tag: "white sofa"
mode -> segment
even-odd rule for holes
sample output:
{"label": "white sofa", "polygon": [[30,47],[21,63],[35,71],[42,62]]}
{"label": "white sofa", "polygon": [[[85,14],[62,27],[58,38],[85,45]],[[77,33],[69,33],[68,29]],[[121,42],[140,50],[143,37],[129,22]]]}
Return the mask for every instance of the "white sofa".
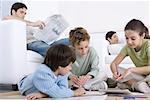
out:
{"label": "white sofa", "polygon": [[26,27],[25,23],[15,20],[8,20],[4,21],[0,21],[0,48],[1,46],[0,53],[0,83],[8,83],[6,84],[13,83],[17,83],[23,75],[25,75],[27,71],[26,70],[26,60],[25,62],[26,56]]}
{"label": "white sofa", "polygon": [[[1,21],[0,24],[0,31],[1,37],[0,41],[1,45],[0,45],[2,49],[0,51],[0,74],[0,84],[16,84],[22,77],[35,71],[36,68],[38,64],[42,63],[44,59],[41,55],[37,53],[32,51],[26,50],[26,34],[25,36],[26,31],[26,27],[25,23],[16,20],[12,20],[10,21]],[[113,55],[108,55],[108,47],[109,43],[105,40],[105,33],[101,33],[99,32],[97,33],[93,33],[89,34],[91,35],[90,45],[94,47],[96,50],[100,58],[99,61],[100,61],[99,65],[102,73],[103,72],[105,73],[109,76],[107,77],[112,77],[112,74],[109,67],[111,62],[117,54],[117,53]],[[129,58],[128,58],[124,60],[124,61],[121,65],[121,66],[126,67],[133,66],[133,65]]]}

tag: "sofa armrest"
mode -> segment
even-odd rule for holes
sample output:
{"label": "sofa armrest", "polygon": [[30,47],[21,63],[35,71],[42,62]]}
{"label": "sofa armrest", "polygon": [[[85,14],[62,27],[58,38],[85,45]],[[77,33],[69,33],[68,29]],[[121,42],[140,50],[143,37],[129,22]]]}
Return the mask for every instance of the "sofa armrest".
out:
{"label": "sofa armrest", "polygon": [[0,47],[1,45],[0,54],[0,74],[1,72],[0,79],[0,83],[3,84],[16,84],[25,74],[26,76],[26,24],[23,22],[16,20],[3,20],[5,21],[0,21]]}

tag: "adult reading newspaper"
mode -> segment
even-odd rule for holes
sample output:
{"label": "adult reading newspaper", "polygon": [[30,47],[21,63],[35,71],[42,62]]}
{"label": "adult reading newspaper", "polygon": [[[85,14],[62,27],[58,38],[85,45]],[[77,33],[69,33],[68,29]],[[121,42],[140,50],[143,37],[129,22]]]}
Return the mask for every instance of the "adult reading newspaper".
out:
{"label": "adult reading newspaper", "polygon": [[65,29],[69,26],[68,22],[64,19],[62,15],[54,15],[49,17],[44,21],[46,25],[44,28],[45,29],[40,30],[35,34],[34,35],[35,38],[39,40],[41,40],[48,44],[50,44],[56,40]]}

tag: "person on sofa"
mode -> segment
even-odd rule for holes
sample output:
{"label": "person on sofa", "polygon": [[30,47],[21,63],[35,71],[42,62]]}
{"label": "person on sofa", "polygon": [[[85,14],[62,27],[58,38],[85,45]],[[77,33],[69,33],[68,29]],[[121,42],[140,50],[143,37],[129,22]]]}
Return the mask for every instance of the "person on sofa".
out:
{"label": "person on sofa", "polygon": [[48,50],[43,64],[40,64],[35,72],[29,75],[24,77],[18,84],[19,92],[20,90],[21,94],[27,96],[27,99],[29,100],[33,100],[44,97],[48,96],[49,97],[54,97],[54,98],[78,96],[83,95],[85,92],[84,88],[80,87],[79,89],[72,91],[68,86],[68,74],[72,68],[72,63],[76,60],[75,53],[71,48],[65,45],[61,44],[57,44],[50,47]]}
{"label": "person on sofa", "polygon": [[36,27],[42,28],[41,29],[45,27],[45,23],[41,21],[32,22],[24,19],[26,14],[27,8],[28,7],[24,4],[20,2],[17,2],[12,5],[10,13],[12,15],[4,17],[3,20],[7,20],[14,19],[19,20],[25,22],[27,26],[31,26]]}
{"label": "person on sofa", "polygon": [[109,43],[108,48],[107,46],[108,52],[108,54],[111,55],[118,54],[123,47],[124,45],[124,43],[119,43],[119,39],[117,33],[114,31],[110,31],[106,33],[105,38]]}
{"label": "person on sofa", "polygon": [[87,90],[98,90],[102,89],[106,90],[108,86],[107,85],[105,81],[107,80],[107,78],[106,74],[98,72],[100,71],[98,64],[99,64],[99,59],[98,55],[95,50],[95,49],[89,46],[90,38],[89,34],[88,34],[87,30],[81,27],[78,27],[70,31],[69,35],[69,39],[71,44],[71,47],[75,50],[76,56],[76,61],[72,64],[72,68],[71,72],[69,76],[69,87],[70,85],[72,89],[74,89],[78,88],[83,87]]}
{"label": "person on sofa", "polygon": [[[40,21],[32,22],[24,19],[26,14],[27,8],[28,7],[24,4],[20,2],[17,2],[13,4],[11,8],[11,15],[9,16],[5,16],[7,17],[3,18],[3,20],[7,20],[14,19],[19,20],[25,22],[27,26],[38,27],[41,29],[43,29],[45,27],[45,23],[42,21]],[[60,44],[64,44],[68,45],[69,44],[69,40],[66,38],[56,41],[50,45],[46,43],[43,41],[37,39],[33,36],[34,34],[29,32],[28,34],[27,32],[27,49],[30,50],[34,51],[38,53],[44,57],[46,53],[46,52],[51,45],[59,44],[62,43]],[[27,30],[30,28],[26,27],[28,28]]]}
{"label": "person on sofa", "polygon": [[[150,45],[149,35],[146,33],[149,33],[144,24],[144,23],[139,20],[135,19],[133,19],[129,21],[125,27],[124,31],[125,31],[126,42],[127,44],[123,47],[121,51],[111,64],[111,69],[114,77],[118,82],[119,80],[118,87],[123,89],[126,88],[130,89],[134,91],[134,90],[145,93],[150,93],[150,84],[147,83],[150,83]],[[126,56],[129,56],[135,65],[137,67],[132,67],[125,69],[118,67],[119,65],[123,60]]]}
{"label": "person on sofa", "polygon": [[115,31],[110,31],[106,33],[105,38],[110,44],[117,44],[119,41],[117,34]]}

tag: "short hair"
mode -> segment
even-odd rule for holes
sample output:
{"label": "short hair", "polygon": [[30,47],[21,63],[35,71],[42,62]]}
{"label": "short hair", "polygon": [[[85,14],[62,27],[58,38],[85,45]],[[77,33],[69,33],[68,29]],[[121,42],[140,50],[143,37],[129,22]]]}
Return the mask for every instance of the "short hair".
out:
{"label": "short hair", "polygon": [[12,16],[12,10],[15,10],[17,12],[18,9],[22,8],[26,8],[27,10],[27,6],[24,4],[20,2],[17,2],[13,4],[11,8],[11,12],[10,12]]}
{"label": "short hair", "polygon": [[75,53],[71,48],[66,45],[62,44],[56,44],[58,45],[54,45],[49,48],[47,52],[46,56],[44,60],[44,63],[42,64],[46,64],[51,70],[55,72],[59,67],[59,66],[64,67],[68,66],[71,62],[74,63],[76,59]]}
{"label": "short hair", "polygon": [[113,35],[113,34],[117,33],[114,31],[110,31],[106,33],[105,39],[108,40],[109,37],[111,39]]}
{"label": "short hair", "polygon": [[76,28],[70,31],[69,34],[69,39],[72,45],[74,46],[75,44],[79,45],[81,41],[83,41],[88,40],[89,42],[90,37],[88,33],[87,34],[87,30],[82,27],[76,27]]}

